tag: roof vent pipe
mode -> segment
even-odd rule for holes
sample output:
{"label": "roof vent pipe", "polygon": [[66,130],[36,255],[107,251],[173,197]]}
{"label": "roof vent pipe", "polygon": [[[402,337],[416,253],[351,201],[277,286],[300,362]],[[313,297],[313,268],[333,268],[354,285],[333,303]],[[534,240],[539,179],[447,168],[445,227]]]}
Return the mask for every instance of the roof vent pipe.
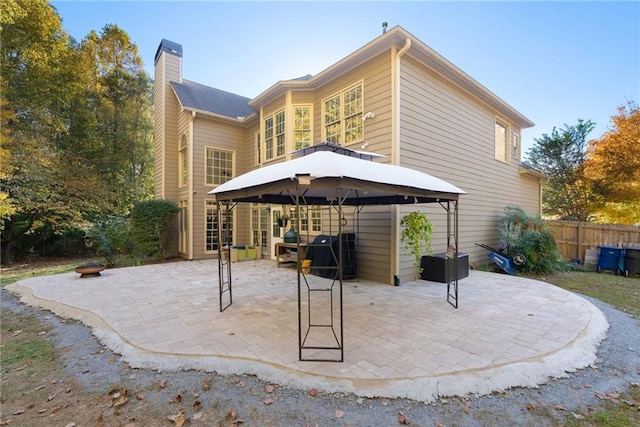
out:
{"label": "roof vent pipe", "polygon": [[388,24],[387,22],[383,22],[382,24],[383,34],[386,33]]}

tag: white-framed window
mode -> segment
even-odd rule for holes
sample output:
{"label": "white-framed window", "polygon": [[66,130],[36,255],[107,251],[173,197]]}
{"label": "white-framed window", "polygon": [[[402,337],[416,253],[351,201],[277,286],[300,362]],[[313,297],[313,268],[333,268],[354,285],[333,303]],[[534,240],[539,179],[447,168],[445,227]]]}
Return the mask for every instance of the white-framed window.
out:
{"label": "white-framed window", "polygon": [[188,241],[188,206],[186,200],[180,200],[179,203],[179,212],[178,216],[179,224],[179,240],[178,249],[180,253],[186,254],[188,249],[187,245]]}
{"label": "white-framed window", "polygon": [[505,162],[509,162],[509,126],[503,121],[497,118],[496,117],[495,124],[495,159]]}
{"label": "white-framed window", "polygon": [[[311,231],[316,232],[322,232],[322,212],[320,207],[316,206],[300,206],[300,231],[303,232],[309,231],[309,223],[311,223]],[[289,215],[290,219],[291,228],[297,230],[297,212],[295,207],[291,207]]]}
{"label": "white-framed window", "polygon": [[285,153],[285,114],[283,110],[275,115],[275,127],[276,149],[276,157],[283,156]]}
{"label": "white-framed window", "polygon": [[268,226],[269,216],[269,211],[267,207],[263,205],[252,204],[251,213],[251,228],[252,244],[261,247],[263,251],[266,251],[268,242],[268,234],[269,230]]}
{"label": "white-framed window", "polygon": [[311,139],[312,131],[311,126],[312,122],[311,117],[312,114],[310,105],[300,105],[298,106],[294,106],[294,132],[295,150],[300,149],[311,145]]}
{"label": "white-framed window", "polygon": [[286,129],[285,122],[285,113],[283,109],[264,119],[264,141],[265,145],[264,154],[264,160],[268,161],[274,158],[282,156],[285,154],[286,142],[285,133]]}
{"label": "white-framed window", "polygon": [[520,136],[519,134],[514,132],[513,134],[512,132],[512,148],[513,158],[515,159],[519,159],[520,157]]}
{"label": "white-framed window", "polygon": [[315,206],[311,208],[310,207],[311,226],[312,226],[311,230],[315,232],[321,232],[322,230],[322,211],[320,207]]}
{"label": "white-framed window", "polygon": [[[215,200],[205,200],[205,253],[211,253],[218,250],[218,229],[217,206]],[[229,210],[228,214],[229,217],[227,222],[227,211],[223,208],[221,215],[221,239],[223,244],[227,243],[232,244],[233,242],[233,210]]]}
{"label": "white-framed window", "polygon": [[223,150],[210,147],[206,147],[206,173],[205,184],[208,186],[220,185],[232,179],[234,175],[234,151]]}
{"label": "white-framed window", "polygon": [[268,117],[270,118],[265,119],[264,123],[265,129],[264,134],[265,132],[265,159],[268,160],[272,159],[274,156],[274,144],[273,135],[274,131],[273,126],[273,117]]}
{"label": "white-framed window", "polygon": [[339,144],[348,144],[360,141],[364,139],[363,114],[363,83],[358,84],[329,97],[323,101],[324,140]]}
{"label": "white-framed window", "polygon": [[186,186],[188,184],[189,174],[188,142],[187,137],[184,133],[181,137],[179,145],[179,186],[182,187]]}

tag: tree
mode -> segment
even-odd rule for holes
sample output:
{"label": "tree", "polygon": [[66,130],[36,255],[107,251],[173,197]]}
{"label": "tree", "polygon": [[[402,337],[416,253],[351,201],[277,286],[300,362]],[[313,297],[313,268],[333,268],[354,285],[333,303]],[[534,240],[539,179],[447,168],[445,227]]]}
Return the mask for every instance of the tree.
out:
{"label": "tree", "polygon": [[612,128],[599,138],[591,141],[588,147],[588,158],[585,164],[585,175],[591,182],[595,191],[602,196],[605,204],[597,213],[603,220],[617,223],[630,224],[640,223],[640,108],[633,102],[629,102],[627,106],[622,106],[617,109],[618,114],[611,117]]}
{"label": "tree", "polygon": [[62,30],[60,17],[45,0],[3,0],[0,18],[2,43],[0,47],[0,83],[2,88],[0,102],[3,108],[1,118],[3,164],[0,179],[0,192],[6,195],[3,204],[10,207],[3,221],[2,234],[2,249],[3,261],[11,258],[11,247],[15,241],[48,223],[55,232],[67,229],[82,221],[84,209],[92,210],[98,207],[87,190],[94,183],[89,179],[83,179],[82,171],[75,168],[73,163],[66,163],[56,143],[65,132],[67,120],[62,111],[72,92],[71,82],[75,79],[73,63],[76,55],[70,47],[69,36]]}
{"label": "tree", "polygon": [[67,145],[93,165],[102,178],[111,183],[109,201],[118,213],[127,213],[132,207],[134,202],[151,198],[153,158],[152,151],[152,90],[151,81],[144,69],[136,47],[126,32],[114,25],[106,25],[99,35],[93,30],[81,43],[79,49],[82,63],[81,67],[85,88],[74,101],[74,114],[70,115],[71,123]]}
{"label": "tree", "polygon": [[541,138],[535,140],[535,144],[527,153],[527,162],[550,177],[549,181],[543,186],[543,212],[548,215],[558,215],[564,219],[583,221],[589,220],[590,214],[598,202],[597,196],[593,193],[589,181],[584,178],[584,165],[586,158],[587,136],[596,125],[590,121],[579,120],[576,126],[569,126],[565,124],[563,128],[559,130],[554,127],[550,135],[544,133]]}
{"label": "tree", "polygon": [[2,137],[0,151],[0,204],[3,262],[12,260],[12,248],[23,247],[28,236],[43,231],[57,233],[80,227],[87,227],[90,221],[114,213],[128,213],[135,201],[149,199],[152,193],[152,94],[150,80],[144,71],[136,47],[125,32],[114,26],[106,26],[100,36],[93,32],[79,45],[62,29],[60,16],[46,0],[0,0],[0,38],[0,97]]}

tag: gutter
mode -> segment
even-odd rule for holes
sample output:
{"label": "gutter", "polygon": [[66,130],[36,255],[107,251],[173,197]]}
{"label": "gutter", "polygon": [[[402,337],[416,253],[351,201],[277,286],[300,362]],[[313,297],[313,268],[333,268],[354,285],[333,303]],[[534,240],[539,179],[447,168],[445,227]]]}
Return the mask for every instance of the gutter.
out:
{"label": "gutter", "polygon": [[[407,37],[404,45],[400,50],[396,52],[393,58],[392,69],[392,136],[391,159],[391,164],[396,165],[400,165],[400,120],[401,116],[400,111],[400,67],[401,57],[408,51],[411,46],[411,39]],[[400,218],[400,205],[393,205],[392,212],[391,236],[393,236],[393,240],[391,243],[392,252],[391,256],[394,261],[392,283],[399,286],[400,280],[400,258],[399,260],[400,230],[399,224]]]}

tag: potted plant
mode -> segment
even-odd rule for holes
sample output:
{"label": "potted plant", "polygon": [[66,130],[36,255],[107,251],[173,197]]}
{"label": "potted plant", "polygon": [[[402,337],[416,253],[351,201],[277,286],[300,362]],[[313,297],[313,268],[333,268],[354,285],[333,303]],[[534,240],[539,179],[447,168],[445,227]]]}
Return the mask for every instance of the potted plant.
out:
{"label": "potted plant", "polygon": [[421,258],[424,250],[430,255],[432,255],[431,235],[433,227],[432,223],[426,214],[419,211],[414,211],[403,216],[400,221],[400,224],[403,228],[401,234],[401,241],[404,245],[405,249],[409,251],[414,257],[414,265],[418,270],[418,274],[422,273]]}
{"label": "potted plant", "polygon": [[288,224],[289,217],[286,215],[282,215],[277,218],[277,220],[276,220],[280,228],[281,227],[286,227]]}

